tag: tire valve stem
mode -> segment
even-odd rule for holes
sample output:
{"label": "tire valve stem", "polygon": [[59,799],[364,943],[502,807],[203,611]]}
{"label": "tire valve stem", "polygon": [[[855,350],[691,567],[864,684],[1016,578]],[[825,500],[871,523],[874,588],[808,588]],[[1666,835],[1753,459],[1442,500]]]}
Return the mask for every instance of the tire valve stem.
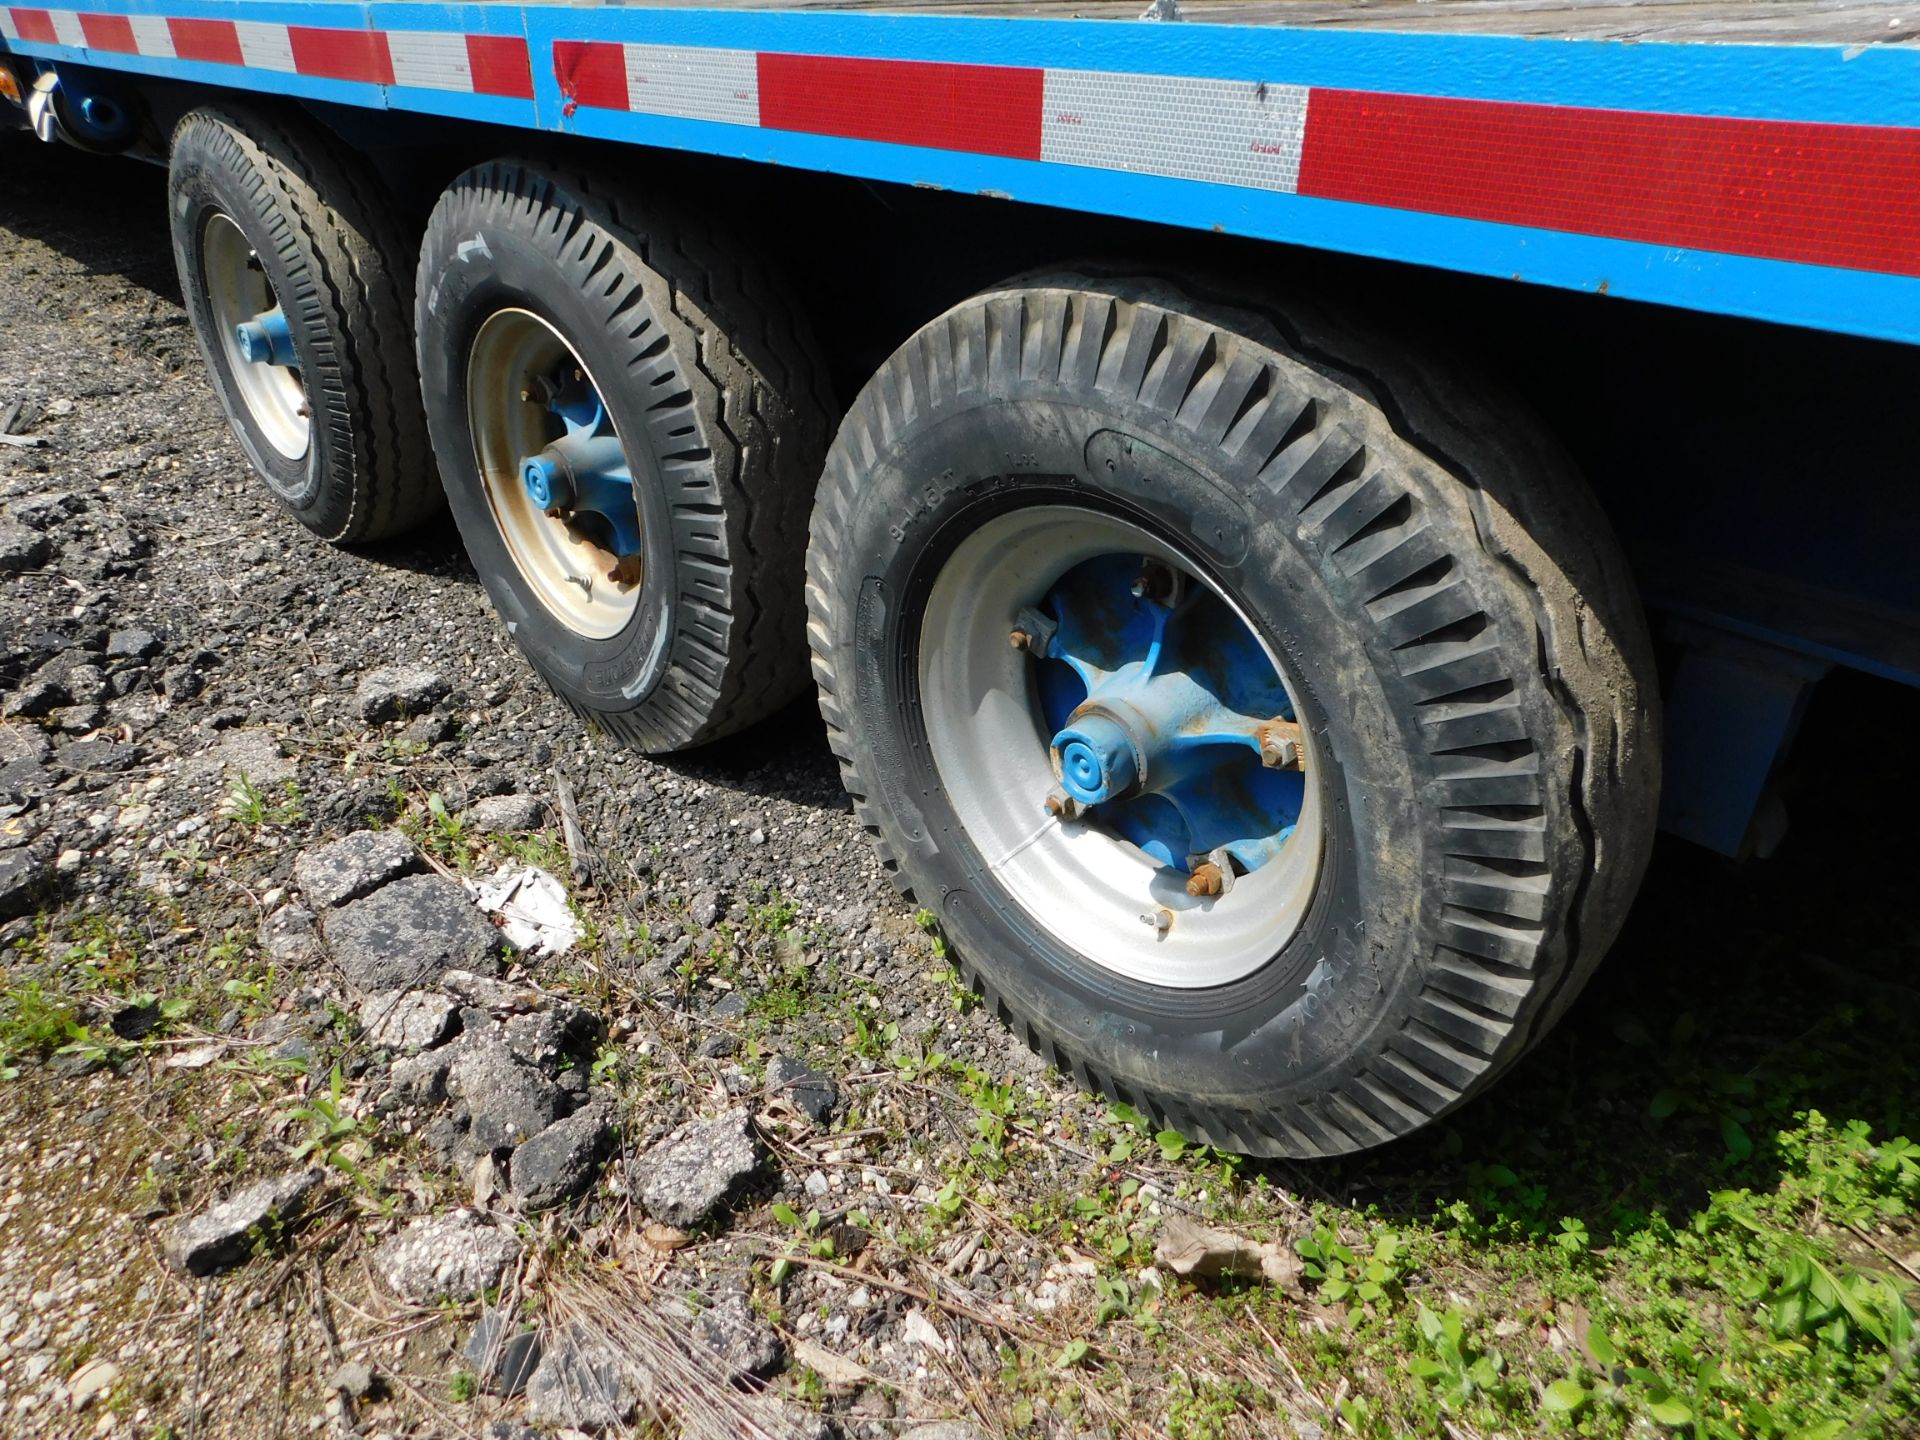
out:
{"label": "tire valve stem", "polygon": [[570,574],[567,578],[570,582],[579,586],[587,596],[591,599],[592,583],[591,577],[574,574]]}
{"label": "tire valve stem", "polygon": [[1158,936],[1164,937],[1170,930],[1173,922],[1172,912],[1164,907],[1156,907],[1153,911],[1140,915],[1139,918],[1142,923],[1152,927]]}

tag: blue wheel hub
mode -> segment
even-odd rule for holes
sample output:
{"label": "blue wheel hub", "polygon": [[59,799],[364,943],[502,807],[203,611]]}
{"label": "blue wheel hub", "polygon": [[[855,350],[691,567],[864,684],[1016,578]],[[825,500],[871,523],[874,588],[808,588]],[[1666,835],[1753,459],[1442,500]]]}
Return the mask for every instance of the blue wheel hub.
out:
{"label": "blue wheel hub", "polygon": [[1293,832],[1305,803],[1304,753],[1291,699],[1273,662],[1248,626],[1216,593],[1155,560],[1112,554],[1082,562],[1060,578],[1035,612],[1026,612],[1013,639],[1033,656],[1036,686],[1059,785],[1047,808],[1069,818],[1085,816],[1169,867],[1194,873],[1211,866],[1208,894],[1275,858]]}
{"label": "blue wheel hub", "polygon": [[248,363],[290,367],[298,364],[288,320],[282,308],[275,307],[235,326],[235,336],[240,355]]}
{"label": "blue wheel hub", "polygon": [[617,557],[638,556],[642,540],[631,469],[600,395],[579,370],[558,382],[538,382],[520,395],[523,401],[542,404],[560,420],[564,433],[536,453],[522,457],[517,470],[529,500],[541,510],[568,520]]}

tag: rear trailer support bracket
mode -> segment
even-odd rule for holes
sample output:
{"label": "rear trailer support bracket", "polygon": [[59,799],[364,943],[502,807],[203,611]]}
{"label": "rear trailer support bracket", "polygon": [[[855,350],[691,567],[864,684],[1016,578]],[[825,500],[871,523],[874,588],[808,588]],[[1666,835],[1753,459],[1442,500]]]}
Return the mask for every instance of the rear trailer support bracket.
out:
{"label": "rear trailer support bracket", "polygon": [[1829,663],[1786,648],[1687,620],[1668,622],[1666,637],[1680,647],[1680,660],[1665,694],[1665,759],[1661,814],[1661,828],[1734,859],[1768,855],[1785,832],[1785,811],[1770,785],[1778,764],[1792,743],[1814,685],[1832,669]]}

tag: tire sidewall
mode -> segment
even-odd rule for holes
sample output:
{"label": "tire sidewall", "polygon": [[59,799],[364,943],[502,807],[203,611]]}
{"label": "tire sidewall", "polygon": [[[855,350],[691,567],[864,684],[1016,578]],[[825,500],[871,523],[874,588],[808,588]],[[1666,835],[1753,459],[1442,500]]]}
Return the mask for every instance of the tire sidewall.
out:
{"label": "tire sidewall", "polygon": [[[311,262],[288,237],[285,197],[264,173],[254,166],[223,121],[202,118],[202,123],[190,124],[176,141],[169,170],[170,225],[182,292],[200,350],[219,401],[249,462],[284,506],[323,536],[338,533],[350,519],[351,493],[339,485],[340,451],[333,436],[350,422],[344,403],[324,382],[333,345],[311,296]],[[291,460],[266,439],[239,390],[226,349],[215,337],[216,322],[207,290],[204,243],[208,222],[216,213],[228,216],[255,252],[273,295],[286,314],[310,413],[308,449]]]}
{"label": "tire sidewall", "polygon": [[[671,520],[655,453],[637,438],[650,433],[637,388],[607,381],[626,375],[633,343],[613,334],[598,298],[583,291],[574,267],[526,232],[493,222],[460,228],[461,239],[449,248],[440,229],[430,234],[423,261],[420,361],[429,422],[450,505],[467,550],[500,615],[552,685],[577,706],[604,713],[640,708],[659,684],[672,658],[673,623],[678,587]],[[471,434],[467,364],[475,336],[487,318],[508,307],[528,310],[554,328],[579,357],[597,386],[629,460],[646,549],[643,581],[633,616],[619,632],[602,640],[582,636],[555,617],[528,586],[495,521]]]}
{"label": "tire sidewall", "polygon": [[[1379,940],[1422,923],[1426,836],[1412,802],[1418,780],[1365,640],[1315,580],[1319,559],[1291,526],[1151,409],[1026,383],[913,430],[864,463],[835,596],[837,673],[852,678],[850,704],[859,712],[854,769],[871,779],[889,839],[922,894],[993,992],[1060,1041],[1067,1061],[1116,1094],[1172,1090],[1238,1108],[1284,1107],[1290,1094],[1324,1090],[1369,1050],[1369,1032],[1397,1021],[1413,972]],[[1131,981],[1064,945],[1017,907],[997,885],[945,797],[917,712],[918,621],[942,558],[998,508],[1048,499],[1116,513],[1173,544],[1233,600],[1280,659],[1319,757],[1327,844],[1317,894],[1301,927],[1262,969],[1229,985],[1181,991]],[[1089,447],[1101,433],[1122,435],[1141,459],[1137,471],[1096,473]],[[911,716],[896,754],[877,754],[870,737],[901,730],[900,716]]]}

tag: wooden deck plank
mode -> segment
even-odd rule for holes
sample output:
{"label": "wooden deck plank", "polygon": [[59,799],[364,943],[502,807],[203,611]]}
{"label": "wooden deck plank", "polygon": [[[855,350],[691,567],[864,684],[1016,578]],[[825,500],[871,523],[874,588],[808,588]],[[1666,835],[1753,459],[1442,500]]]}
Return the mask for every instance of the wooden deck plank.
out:
{"label": "wooden deck plank", "polygon": [[[1885,45],[1920,42],[1920,0],[1905,5],[1844,0],[1181,0],[1181,14],[1186,21],[1237,25],[1558,38],[1769,44]],[[624,8],[675,8],[788,10],[1137,21],[1147,0],[641,0]]]}

